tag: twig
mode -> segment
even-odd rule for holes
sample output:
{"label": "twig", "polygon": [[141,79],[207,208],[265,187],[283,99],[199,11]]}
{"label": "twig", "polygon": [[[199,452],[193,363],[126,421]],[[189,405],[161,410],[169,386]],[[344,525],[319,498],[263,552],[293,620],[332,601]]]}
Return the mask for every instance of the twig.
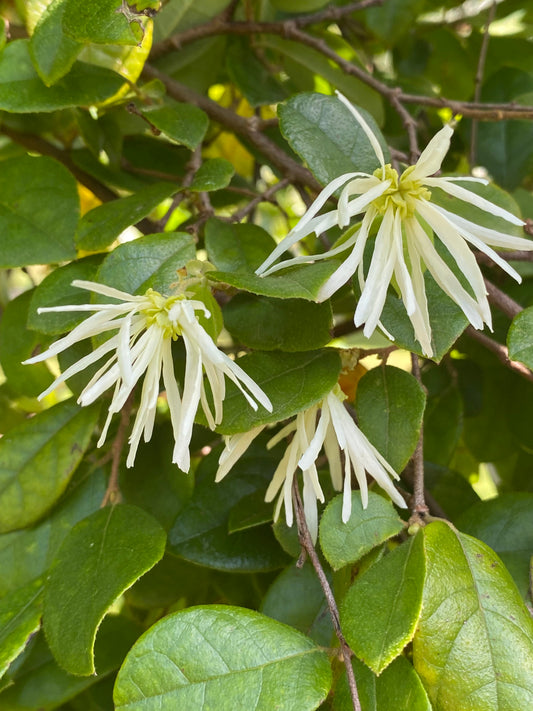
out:
{"label": "twig", "polygon": [[115,504],[120,502],[121,496],[119,485],[120,461],[122,452],[126,438],[126,432],[128,427],[134,399],[134,391],[132,391],[126,401],[122,410],[117,433],[111,447],[112,458],[111,459],[111,469],[110,476],[104,497],[101,504],[101,508],[105,507],[108,503]]}
{"label": "twig", "polygon": [[284,178],[277,183],[269,188],[263,193],[254,197],[249,203],[242,208],[231,215],[231,222],[239,222],[249,215],[261,202],[271,202],[274,195],[280,190],[286,187],[291,182],[286,178]]}
{"label": "twig", "polygon": [[178,100],[194,104],[203,110],[215,121],[241,136],[259,151],[292,182],[299,182],[318,192],[323,188],[309,171],[285,153],[285,151],[264,135],[256,127],[257,121],[245,118],[222,106],[166,75],[151,65],[146,64],[142,75],[150,79],[157,78],[164,84],[170,96]]}
{"label": "twig", "polygon": [[523,309],[523,307],[515,301],[504,292],[497,288],[493,283],[486,279],[484,279],[485,285],[487,291],[489,302],[495,306],[511,319],[518,315]]}
{"label": "twig", "polygon": [[[481,98],[481,90],[486,61],[490,36],[489,31],[490,27],[495,17],[497,4],[494,0],[488,12],[487,20],[484,31],[477,68],[475,78],[475,84],[474,101],[479,102]],[[477,138],[478,130],[478,124],[477,119],[473,119],[471,127],[471,138],[469,162],[471,167],[475,165],[476,157]]]}
{"label": "twig", "polygon": [[315,570],[326,599],[336,635],[339,641],[348,680],[354,711],[361,711],[356,682],[351,661],[353,653],[346,641],[341,629],[338,608],[330,585],[316,551],[308,528],[298,486],[298,481],[295,475],[293,482],[293,498],[297,524],[299,541],[303,551],[307,554]]}
{"label": "twig", "polygon": [[470,324],[466,330],[467,335],[476,340],[487,349],[494,353],[500,362],[505,366],[531,382],[533,382],[533,372],[522,363],[518,361],[510,360],[509,355],[508,348],[492,339],[481,332],[476,330]]}
{"label": "twig", "polygon": [[[412,515],[410,519],[410,524],[416,523],[420,525],[425,525],[425,518],[429,512],[425,497],[424,474],[423,439],[423,424],[421,424],[420,433],[416,448],[412,458],[413,464],[413,494],[411,506]],[[417,354],[411,353],[412,372],[420,384],[422,385],[419,362]]]}

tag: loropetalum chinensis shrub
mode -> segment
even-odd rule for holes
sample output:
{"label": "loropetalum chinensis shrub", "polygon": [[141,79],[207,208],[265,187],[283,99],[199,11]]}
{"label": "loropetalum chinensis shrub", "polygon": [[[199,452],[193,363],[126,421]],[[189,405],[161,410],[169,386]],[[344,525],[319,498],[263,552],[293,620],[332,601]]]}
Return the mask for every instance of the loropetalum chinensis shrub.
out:
{"label": "loropetalum chinensis shrub", "polygon": [[0,709],[289,711],[524,711],[533,708],[533,633],[530,571],[533,551],[533,184],[532,11],[517,1],[433,5],[427,0],[343,1],[229,0],[142,2],[55,0],[39,3],[21,1],[2,5],[0,81]]}

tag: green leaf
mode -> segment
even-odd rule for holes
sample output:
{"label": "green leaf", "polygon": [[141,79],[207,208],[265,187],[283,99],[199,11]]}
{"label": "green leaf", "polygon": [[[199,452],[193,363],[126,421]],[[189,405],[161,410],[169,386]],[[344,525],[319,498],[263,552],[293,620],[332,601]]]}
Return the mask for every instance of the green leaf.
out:
{"label": "green leaf", "polygon": [[[359,697],[363,711],[432,711],[432,707],[419,677],[411,664],[404,655],[400,655],[378,676],[374,675],[364,664],[355,658],[352,662],[356,680]],[[343,673],[341,680],[335,689],[333,705],[333,711],[353,711],[353,706],[345,673]]]}
{"label": "green leaf", "polygon": [[376,562],[354,582],[345,597],[340,612],[342,629],[349,644],[355,654],[377,674],[381,673],[413,638],[422,607],[422,597],[425,575],[425,561],[422,535],[419,533]]}
{"label": "green leaf", "polygon": [[155,566],[138,580],[125,594],[128,605],[144,610],[151,610],[159,608],[169,609],[176,602],[185,598],[189,605],[193,601],[205,600],[205,592],[210,582],[210,571],[206,568],[190,564],[177,558],[171,554],[166,554]]}
{"label": "green leaf", "polygon": [[32,298],[32,291],[27,291],[7,304],[0,322],[0,362],[5,376],[8,380],[8,386],[18,394],[33,397],[37,396],[52,383],[53,377],[45,363],[40,363],[33,365],[25,365],[21,363],[37,352],[37,348],[42,342],[42,338],[37,334],[25,329],[21,325],[25,323]]}
{"label": "green leaf", "polygon": [[42,611],[41,595],[43,582],[40,578],[7,595],[0,600],[0,678],[4,673],[9,665],[23,650],[29,637],[39,628]]}
{"label": "green leaf", "polygon": [[66,537],[57,553],[45,587],[44,612],[43,621],[47,640],[56,659],[63,668],[74,674],[87,675],[95,673],[93,649],[97,630],[108,609],[119,596],[163,556],[165,544],[165,533],[156,521],[141,509],[126,504],[102,509],[78,523]]}
{"label": "green leaf", "polygon": [[[94,281],[101,259],[100,254],[72,262],[51,272],[36,288],[33,292],[29,307],[27,323],[28,327],[45,334],[56,336],[71,330],[87,317],[87,313],[66,312],[37,314],[38,308],[45,307],[82,304],[86,304],[88,300],[87,291],[71,285],[74,280],[83,280]],[[31,366],[31,370],[35,369],[36,365]]]}
{"label": "green leaf", "polygon": [[[203,0],[200,4],[193,0],[172,0],[166,3],[156,17],[156,38],[161,39],[167,37],[177,31],[182,31],[196,25],[204,23],[218,14],[228,5],[228,0]],[[213,67],[209,67],[211,72]]]}
{"label": "green leaf", "polygon": [[[519,186],[525,176],[529,174],[533,161],[533,128],[530,121],[514,121],[482,122],[479,127],[478,135],[477,162],[487,167],[488,171],[501,186],[511,190]],[[483,88],[482,95],[483,101],[500,103],[513,102],[530,104],[533,90],[533,79],[531,73],[507,66],[501,68],[488,79]]]}
{"label": "green leaf", "polygon": [[214,158],[204,161],[195,175],[192,183],[189,189],[195,191],[213,191],[223,189],[229,185],[235,172],[234,166],[227,160],[223,158]]}
{"label": "green leaf", "polygon": [[0,440],[0,534],[22,528],[38,520],[57,500],[66,487],[87,448],[98,417],[99,406],[81,408],[69,399],[37,415],[31,419],[12,429]]}
{"label": "green leaf", "polygon": [[463,711],[466,702],[470,711],[512,711],[529,708],[533,703],[533,621],[510,576],[495,553],[479,540],[460,533],[444,522],[434,522],[425,527],[423,534],[428,566],[428,572],[424,593],[423,611],[414,640],[413,653],[414,665],[423,681],[435,711]]}
{"label": "green leaf", "polygon": [[107,255],[98,272],[97,281],[134,294],[144,294],[149,287],[164,294],[171,293],[171,287],[178,279],[177,271],[196,256],[194,239],[186,233],[172,232],[143,236],[133,241],[120,245]]}
{"label": "green leaf", "polygon": [[[21,667],[17,669],[13,679],[14,683],[0,694],[0,708],[4,711],[33,711],[57,708],[89,687],[94,685],[119,667],[127,652],[138,637],[141,630],[138,624],[122,616],[110,614],[102,623],[95,643],[95,654],[97,674],[88,677],[74,676],[61,669],[53,658],[44,640],[44,636],[38,635],[35,643],[27,654]],[[85,706],[82,711],[89,711]]]}
{"label": "green leaf", "polygon": [[313,350],[325,345],[331,340],[332,316],[329,303],[318,304],[298,299],[274,299],[248,294],[238,294],[223,308],[224,322],[225,326],[237,341],[254,349],[293,351]]}
{"label": "green leaf", "polygon": [[224,418],[216,430],[223,434],[230,434],[247,431],[262,424],[281,421],[314,404],[325,396],[336,384],[340,370],[340,360],[337,352],[328,349],[319,351],[309,351],[301,353],[257,352],[239,358],[237,362],[267,394],[273,405],[273,410],[270,414],[265,408],[259,407],[256,412],[246,403],[241,393],[233,383],[229,383],[224,401]]}
{"label": "green leaf", "polygon": [[[0,580],[0,597],[18,589],[45,573],[64,537],[77,522],[99,509],[105,492],[105,483],[102,471],[97,471],[87,479],[82,479],[81,483],[73,481],[64,498],[43,521],[34,527],[0,535],[0,569],[2,573]],[[81,466],[74,478],[77,479]]]}
{"label": "green leaf", "polygon": [[[293,149],[307,164],[318,180],[324,184],[345,173],[358,171],[371,173],[379,167],[379,161],[365,133],[348,109],[335,97],[320,94],[307,93],[294,96],[278,108],[281,131]],[[383,148],[385,160],[389,161],[389,155],[385,140],[373,118],[363,109],[359,109]]]}
{"label": "green leaf", "polygon": [[313,639],[318,644],[328,647],[334,633],[330,615],[323,591],[314,569],[310,563],[306,562],[302,567],[297,567],[294,563],[280,574],[272,584],[263,599],[260,612],[274,619],[294,627]]}
{"label": "green leaf", "polygon": [[324,555],[334,570],[338,570],[344,566],[356,562],[372,549],[401,532],[404,528],[404,524],[397,514],[392,504],[380,495],[370,491],[368,495],[368,504],[365,510],[362,505],[360,492],[351,492],[352,512],[350,518],[346,523],[342,523],[342,495],[336,496],[327,506],[321,518],[319,531],[320,543]]}
{"label": "green leaf", "polygon": [[[458,444],[463,428],[463,403],[458,387],[447,378],[439,368],[428,370],[424,378],[424,385],[428,388],[429,394],[424,419],[424,459],[445,467],[449,464]],[[434,384],[434,382],[446,377],[446,382]]]}
{"label": "green leaf", "polygon": [[51,158],[26,156],[3,161],[0,176],[0,267],[13,267],[70,260],[75,257],[74,236],[79,215],[79,200],[75,180],[66,168]]}
{"label": "green leaf", "polygon": [[233,38],[226,53],[226,67],[231,80],[235,83],[249,103],[253,107],[269,104],[274,104],[286,98],[286,93],[280,83],[275,79],[262,62],[258,58],[248,42],[240,38]]}
{"label": "green leaf", "polygon": [[168,616],[152,627],[131,650],[118,674],[114,694],[116,711],[156,710],[163,707],[204,710],[231,711],[240,708],[249,711],[270,711],[275,708],[296,709],[300,711],[311,711],[317,708],[327,695],[331,684],[331,671],[327,655],[304,635],[253,610],[215,605],[190,608]]}
{"label": "green leaf", "polygon": [[425,4],[425,0],[388,0],[384,7],[372,7],[366,10],[366,18],[369,28],[380,38],[390,45],[394,45],[400,37],[410,31],[415,23]]}
{"label": "green leaf", "polygon": [[203,141],[209,125],[209,120],[204,111],[191,104],[167,100],[164,106],[142,108],[141,112],[152,124],[169,138],[178,143],[184,145],[192,151]]}
{"label": "green leaf", "polygon": [[397,472],[401,472],[409,460],[415,449],[419,438],[426,398],[422,387],[411,374],[390,365],[371,370],[362,377],[358,384],[356,395],[356,407],[360,428],[373,444]]}
{"label": "green leaf", "polygon": [[[463,332],[468,324],[468,320],[461,310],[440,288],[431,275],[426,272],[425,276],[426,292],[430,322],[432,333],[431,342],[434,354],[432,358],[435,362],[439,362]],[[394,338],[394,342],[397,346],[418,354],[423,355],[420,344],[415,338],[414,331],[406,311],[402,299],[389,292],[382,314],[381,321]]]}
{"label": "green leaf", "polygon": [[64,32],[78,42],[101,44],[115,44],[136,45],[139,41],[138,36],[132,31],[132,27],[122,12],[117,11],[121,5],[120,0],[86,0],[82,4],[76,0],[66,0],[63,19]]}
{"label": "green leaf", "polygon": [[509,351],[509,357],[513,360],[517,360],[523,362],[528,368],[533,368],[533,307],[529,307],[520,312],[513,320],[508,332],[507,339],[507,343]]}
{"label": "green leaf", "polygon": [[315,300],[321,286],[337,268],[340,262],[334,259],[291,268],[282,273],[262,278],[253,273],[273,250],[276,246],[272,237],[261,228],[255,225],[245,224],[231,225],[212,218],[207,224],[205,242],[209,259],[219,271],[207,273],[209,278],[260,295],[283,299],[292,298]]}
{"label": "green leaf", "polygon": [[100,251],[107,247],[128,227],[135,224],[145,217],[164,200],[177,191],[178,186],[168,183],[156,183],[130,196],[111,201],[92,209],[80,219],[76,236],[76,244],[79,250]]}
{"label": "green leaf", "polygon": [[265,492],[279,458],[279,450],[268,452],[261,439],[261,444],[254,442],[221,483],[214,483],[220,452],[219,447],[202,460],[198,467],[194,492],[188,503],[179,513],[169,534],[169,551],[190,562],[215,569],[237,572],[252,572],[272,570],[287,564],[287,557],[278,545],[268,524],[230,533],[227,528],[232,510],[244,498],[257,491]]}
{"label": "green leaf", "polygon": [[481,540],[495,551],[500,557],[512,576],[523,597],[527,596],[530,583],[529,578],[529,567],[533,543],[533,494],[529,493],[516,492],[502,494],[491,500],[479,502],[462,514],[457,523],[460,530]]}
{"label": "green leaf", "polygon": [[18,40],[8,44],[4,51],[0,56],[0,110],[17,113],[51,112],[56,110],[79,106],[86,107],[100,103],[116,94],[124,84],[124,80],[117,74],[105,68],[90,65],[80,62],[74,62],[71,71],[52,86],[47,87],[36,72],[30,57],[27,40]]}
{"label": "green leaf", "polygon": [[30,39],[29,50],[36,69],[43,82],[48,86],[52,85],[68,73],[81,50],[83,45],[63,33],[63,16],[67,0],[54,0],[46,9],[42,15]]}

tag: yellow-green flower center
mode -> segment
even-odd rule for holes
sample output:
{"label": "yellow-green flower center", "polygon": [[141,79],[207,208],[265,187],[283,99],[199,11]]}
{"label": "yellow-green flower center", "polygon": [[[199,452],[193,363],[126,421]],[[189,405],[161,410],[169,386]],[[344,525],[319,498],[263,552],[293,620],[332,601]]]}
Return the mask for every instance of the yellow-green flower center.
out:
{"label": "yellow-green flower center", "polygon": [[169,313],[174,304],[178,301],[182,300],[186,297],[182,294],[167,297],[150,288],[144,295],[149,304],[139,311],[146,317],[146,322],[147,326],[155,324],[164,331],[166,337],[176,340],[181,334],[181,329],[178,323],[173,321],[169,317]]}
{"label": "yellow-green flower center", "polygon": [[412,216],[415,212],[416,208],[416,200],[429,200],[431,196],[431,192],[424,186],[420,180],[413,180],[410,176],[413,171],[415,166],[411,166],[399,177],[397,171],[388,164],[383,168],[379,168],[372,174],[381,180],[391,180],[391,184],[387,190],[378,198],[372,202],[373,206],[383,215],[391,206],[395,211],[398,210],[402,219]]}

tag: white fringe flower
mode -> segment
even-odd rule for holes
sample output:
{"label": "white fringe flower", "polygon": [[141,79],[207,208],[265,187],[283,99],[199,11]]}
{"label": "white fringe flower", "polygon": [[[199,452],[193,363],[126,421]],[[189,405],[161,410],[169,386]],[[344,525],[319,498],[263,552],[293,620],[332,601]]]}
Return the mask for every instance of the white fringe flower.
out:
{"label": "white fringe flower", "polygon": [[[331,479],[335,489],[343,492],[342,521],[347,522],[351,513],[351,478],[353,470],[360,488],[363,506],[366,508],[368,502],[367,471],[399,507],[406,508],[404,500],[394,486],[390,478],[399,479],[398,475],[357,426],[343,404],[345,396],[338,386],[319,403],[297,414],[296,418],[280,430],[266,445],[270,449],[290,434],[294,433],[274,474],[265,496],[267,502],[271,501],[279,494],[273,519],[278,519],[282,504],[284,504],[287,525],[291,526],[293,522],[292,489],[293,479],[299,467],[303,472],[303,502],[306,519],[312,538],[316,542],[318,527],[317,500],[324,503],[324,495],[319,481],[316,463],[322,448],[328,460]],[[265,427],[260,426],[250,431],[225,437],[225,448],[220,457],[216,481],[222,480]],[[341,450],[344,455],[344,466],[341,459]]]}
{"label": "white fringe flower", "polygon": [[[453,129],[448,125],[443,127],[428,144],[416,164],[407,168],[400,176],[389,164],[385,164],[382,148],[367,122],[345,97],[338,93],[339,100],[349,109],[365,133],[381,166],[372,175],[359,172],[344,174],[332,181],[320,194],[299,222],[256,271],[262,277],[292,265],[333,257],[351,248],[349,255],[319,290],[317,301],[323,301],[332,296],[357,270],[361,293],[354,316],[355,326],[364,325],[364,336],[370,337],[380,322],[389,283],[394,276],[417,339],[426,355],[432,356],[431,334],[423,272],[424,264],[444,292],[461,308],[472,325],[481,330],[485,322],[491,328],[491,315],[482,274],[469,244],[483,252],[520,283],[522,277],[491,247],[527,250],[533,250],[533,242],[478,225],[430,201],[432,188],[438,188],[450,195],[514,225],[524,225],[523,221],[507,211],[459,185],[456,181],[488,182],[477,178],[429,177],[439,170],[450,145]],[[344,243],[324,254],[298,257],[274,264],[284,252],[305,236],[314,233],[318,235],[336,225],[345,229],[352,218],[360,214],[364,216],[351,235]],[[428,227],[441,240],[470,284],[474,298],[463,286],[438,253],[428,232]],[[368,274],[364,275],[363,254],[373,223],[381,218]],[[328,199],[342,187],[337,209],[317,215]]]}
{"label": "white fringe flower", "polygon": [[[130,447],[126,466],[133,466],[141,435],[146,442],[151,438],[162,376],[170,413],[175,441],[172,461],[187,473],[190,467],[189,447],[195,417],[200,402],[211,429],[222,420],[226,376],[236,384],[252,407],[257,410],[258,402],[269,411],[273,409],[269,398],[242,368],[217,348],[211,337],[198,322],[197,311],[209,319],[210,313],[202,301],[188,298],[187,291],[168,298],[151,289],[140,297],[95,282],[76,280],[72,285],[116,300],[120,303],[87,304],[40,308],[38,313],[84,311],[95,312],[76,327],[66,336],[53,343],[47,350],[24,362],[28,364],[40,362],[60,353],[79,341],[112,331],[118,331],[89,354],[65,370],[38,398],[43,398],[65,380],[111,354],[81,393],[78,402],[83,406],[89,405],[114,385],[114,390],[106,422],[97,446],[103,446],[112,415],[122,409],[136,384],[144,377],[139,406],[129,440]],[[183,390],[181,396],[174,372],[171,344],[180,337],[184,340],[186,354],[186,365]],[[204,370],[210,386],[214,405],[214,414],[210,410],[203,379]]]}

